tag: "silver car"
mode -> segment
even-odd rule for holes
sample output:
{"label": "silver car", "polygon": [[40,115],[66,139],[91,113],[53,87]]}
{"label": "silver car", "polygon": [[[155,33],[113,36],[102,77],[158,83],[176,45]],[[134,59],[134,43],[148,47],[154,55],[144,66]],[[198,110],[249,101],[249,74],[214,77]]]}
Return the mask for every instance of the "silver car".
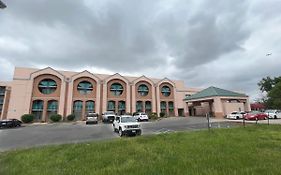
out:
{"label": "silver car", "polygon": [[98,122],[98,114],[96,113],[88,113],[86,116],[86,124],[97,124]]}

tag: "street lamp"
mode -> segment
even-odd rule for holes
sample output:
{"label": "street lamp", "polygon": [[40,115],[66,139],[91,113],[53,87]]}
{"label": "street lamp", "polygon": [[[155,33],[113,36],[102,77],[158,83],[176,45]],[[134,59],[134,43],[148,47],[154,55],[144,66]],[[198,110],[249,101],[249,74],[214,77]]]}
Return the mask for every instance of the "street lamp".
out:
{"label": "street lamp", "polygon": [[0,0],[0,8],[3,9],[7,7],[4,3]]}

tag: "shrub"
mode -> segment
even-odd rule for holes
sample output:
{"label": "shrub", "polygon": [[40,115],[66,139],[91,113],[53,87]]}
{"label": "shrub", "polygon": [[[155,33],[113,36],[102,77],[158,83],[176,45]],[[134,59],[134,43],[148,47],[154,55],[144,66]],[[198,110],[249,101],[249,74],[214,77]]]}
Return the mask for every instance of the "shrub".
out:
{"label": "shrub", "polygon": [[67,120],[69,121],[73,121],[75,119],[75,115],[73,114],[71,114],[67,116]]}
{"label": "shrub", "polygon": [[55,114],[50,116],[50,120],[53,122],[59,122],[62,118],[62,116],[58,114]]}
{"label": "shrub", "polygon": [[33,114],[25,114],[21,116],[21,119],[23,123],[32,123],[35,117]]}
{"label": "shrub", "polygon": [[160,116],[161,118],[165,116],[167,114],[164,112],[160,112]]}
{"label": "shrub", "polygon": [[156,120],[158,118],[157,113],[153,113],[149,114],[149,119]]}

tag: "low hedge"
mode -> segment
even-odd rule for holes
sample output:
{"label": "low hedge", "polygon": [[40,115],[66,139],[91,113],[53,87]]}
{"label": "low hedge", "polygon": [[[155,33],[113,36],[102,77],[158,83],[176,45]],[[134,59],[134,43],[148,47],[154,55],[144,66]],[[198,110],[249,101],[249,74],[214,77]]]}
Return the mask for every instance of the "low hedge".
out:
{"label": "low hedge", "polygon": [[62,117],[60,114],[55,114],[50,116],[50,120],[53,122],[57,122],[61,121]]}
{"label": "low hedge", "polygon": [[73,114],[71,114],[67,116],[67,120],[69,121],[73,121],[75,119],[75,115]]}
{"label": "low hedge", "polygon": [[149,114],[149,119],[156,120],[158,117],[157,113],[153,113]]}
{"label": "low hedge", "polygon": [[35,116],[32,114],[25,114],[21,116],[21,121],[24,123],[32,123],[34,120]]}
{"label": "low hedge", "polygon": [[167,114],[164,112],[160,112],[160,116],[161,118],[165,116]]}

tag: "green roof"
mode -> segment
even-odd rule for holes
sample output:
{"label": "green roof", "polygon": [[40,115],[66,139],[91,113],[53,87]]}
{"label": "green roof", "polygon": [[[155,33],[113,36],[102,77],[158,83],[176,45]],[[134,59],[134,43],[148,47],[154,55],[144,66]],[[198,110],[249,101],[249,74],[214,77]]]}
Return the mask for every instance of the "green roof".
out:
{"label": "green roof", "polygon": [[247,95],[239,93],[234,92],[232,91],[226,90],[211,86],[212,87],[210,87],[199,92],[190,96],[187,97],[183,100],[191,100],[203,98],[218,96],[235,97],[247,97]]}

